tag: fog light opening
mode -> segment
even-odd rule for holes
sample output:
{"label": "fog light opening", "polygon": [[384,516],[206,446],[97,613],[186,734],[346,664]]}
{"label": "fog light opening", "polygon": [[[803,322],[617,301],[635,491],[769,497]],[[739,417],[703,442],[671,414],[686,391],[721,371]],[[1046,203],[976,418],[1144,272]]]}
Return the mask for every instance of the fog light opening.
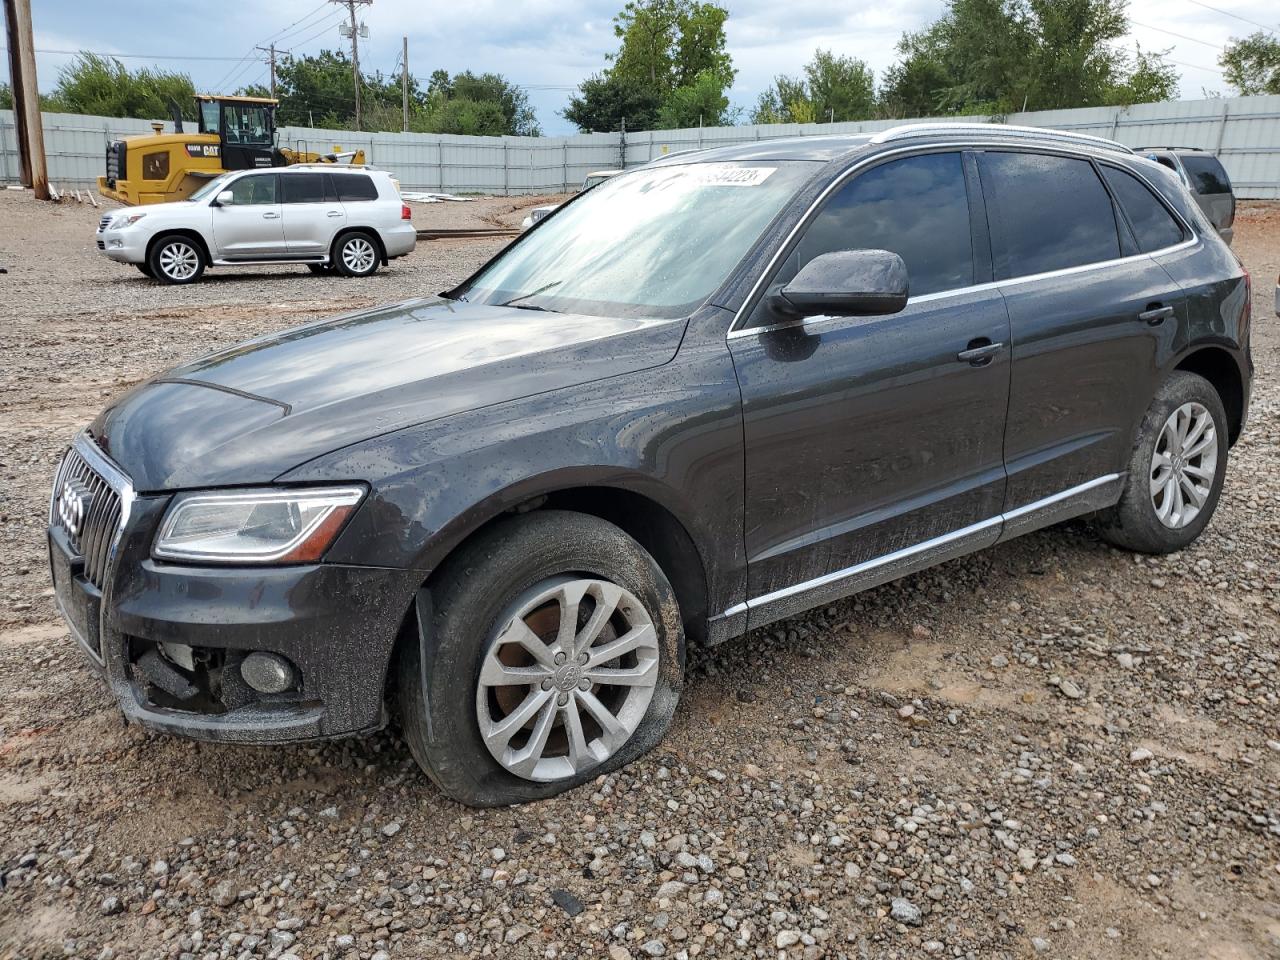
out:
{"label": "fog light opening", "polygon": [[277,654],[259,651],[248,654],[240,664],[240,674],[246,684],[259,693],[268,694],[278,694],[289,690],[296,685],[296,670],[286,658]]}

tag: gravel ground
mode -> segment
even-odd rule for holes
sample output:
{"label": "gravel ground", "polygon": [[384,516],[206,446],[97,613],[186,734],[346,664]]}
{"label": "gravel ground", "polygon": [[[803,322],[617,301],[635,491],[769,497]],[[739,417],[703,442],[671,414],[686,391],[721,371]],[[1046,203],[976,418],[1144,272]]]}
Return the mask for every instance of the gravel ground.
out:
{"label": "gravel ground", "polygon": [[[653,755],[568,796],[516,809],[475,812],[446,801],[417,769],[397,735],[286,749],[203,745],[126,728],[52,611],[41,535],[48,485],[61,445],[112,395],[154,371],[218,346],[328,313],[446,288],[500,246],[494,241],[421,244],[415,254],[369,280],[318,279],[299,269],[219,270],[195,288],[161,288],[91,250],[92,208],[44,207],[14,193],[0,195],[0,290],[0,476],[0,957],[172,958],[663,957],[1156,957],[1223,960],[1280,956],[1280,545],[1280,394],[1272,284],[1280,268],[1280,206],[1244,205],[1236,245],[1255,277],[1255,393],[1250,428],[1232,454],[1225,495],[1212,526],[1192,549],[1168,558],[1140,558],[1103,546],[1081,522],[1042,532],[795,618],[698,657],[671,735]],[[520,215],[511,199],[429,207],[420,224],[457,225]]]}

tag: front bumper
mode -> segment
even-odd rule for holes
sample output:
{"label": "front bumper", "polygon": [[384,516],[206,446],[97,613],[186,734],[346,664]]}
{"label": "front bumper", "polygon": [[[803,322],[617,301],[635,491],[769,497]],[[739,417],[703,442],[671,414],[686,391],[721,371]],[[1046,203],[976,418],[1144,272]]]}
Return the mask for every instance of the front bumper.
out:
{"label": "front bumper", "polygon": [[126,228],[119,230],[106,229],[95,234],[97,249],[108,257],[119,262],[138,264],[145,262],[148,239],[144,232],[135,228]]}
{"label": "front bumper", "polygon": [[[331,738],[375,730],[385,723],[384,688],[395,641],[422,577],[419,572],[333,564],[280,567],[190,567],[156,562],[149,557],[150,537],[170,498],[145,496],[133,499],[127,522],[110,557],[102,589],[87,579],[85,564],[62,527],[55,522],[48,529],[49,556],[58,606],[94,669],[102,676],[128,721],[158,730],[205,740],[254,743],[279,743]],[[286,656],[300,679],[293,690],[273,695],[254,693],[237,674],[239,660],[254,650]],[[198,695],[182,701],[168,694],[143,667],[148,652],[152,663],[175,644],[193,651],[209,668],[190,669],[166,658],[163,667],[198,689]]]}

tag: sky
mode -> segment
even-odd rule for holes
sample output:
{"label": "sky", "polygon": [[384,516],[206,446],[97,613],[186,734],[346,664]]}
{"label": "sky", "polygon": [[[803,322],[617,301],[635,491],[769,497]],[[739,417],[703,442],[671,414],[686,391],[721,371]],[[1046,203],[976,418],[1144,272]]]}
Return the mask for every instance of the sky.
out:
{"label": "sky", "polygon": [[[397,71],[403,35],[408,37],[410,73],[425,80],[433,70],[497,72],[526,88],[545,134],[574,132],[558,113],[579,81],[605,66],[605,55],[618,47],[611,21],[624,0],[525,0],[519,4],[497,0],[439,3],[408,0],[375,0],[358,11],[370,37],[361,41],[361,68]],[[224,0],[214,5],[186,0],[128,0],[128,12],[106,16],[101,0],[33,0],[33,22],[40,70],[39,87],[48,92],[69,55],[58,52],[84,49],[121,56],[128,67],[150,64],[188,72],[203,92],[230,92],[249,83],[266,82],[267,67],[254,47],[272,42],[298,53],[312,53],[350,43],[337,32],[346,8],[318,0]],[[798,74],[817,47],[864,59],[879,76],[895,61],[895,45],[904,31],[919,29],[940,16],[943,0],[883,0],[847,5],[824,0],[720,0],[731,11],[727,26],[728,48],[738,72],[729,100],[747,111],[778,73]],[[1130,0],[1131,44],[1165,52],[1179,70],[1181,99],[1197,99],[1207,91],[1231,93],[1216,63],[1224,44],[1266,25],[1280,34],[1280,7],[1271,0]]]}

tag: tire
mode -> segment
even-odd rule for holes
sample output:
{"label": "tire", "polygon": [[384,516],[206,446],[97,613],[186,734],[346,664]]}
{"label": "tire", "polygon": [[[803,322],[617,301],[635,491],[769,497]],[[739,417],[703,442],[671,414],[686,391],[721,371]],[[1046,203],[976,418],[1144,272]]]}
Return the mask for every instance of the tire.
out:
{"label": "tire", "polygon": [[310,272],[317,275],[326,275],[332,272],[333,267],[329,264],[315,263],[308,263],[307,266]]}
{"label": "tire", "polygon": [[[520,803],[554,796],[632,761],[656,745],[668,729],[682,689],[684,669],[684,632],[674,592],[659,566],[641,546],[612,523],[587,515],[549,509],[502,520],[461,549],[431,582],[429,609],[418,610],[424,639],[414,636],[405,644],[397,664],[399,710],[405,737],[418,764],[448,796],[467,805],[482,807]],[[573,637],[579,655],[562,657],[557,653],[560,612],[578,597]],[[526,643],[511,641],[528,626],[544,663],[535,659]],[[609,684],[606,669],[629,671],[630,684]],[[632,649],[615,660],[605,648],[616,641]],[[523,727],[512,721],[504,743],[502,720],[527,715]],[[596,720],[602,706],[614,720],[607,725]],[[603,606],[612,612],[607,619],[597,616]],[[504,673],[507,685],[490,685]]]}
{"label": "tire", "polygon": [[338,272],[347,277],[366,277],[375,274],[380,264],[381,254],[377,239],[372,235],[364,231],[352,231],[341,236],[335,243],[331,260]]}
{"label": "tire", "polygon": [[199,280],[206,266],[204,253],[199,244],[187,236],[177,235],[162,238],[154,243],[148,257],[147,264],[154,279],[166,284],[179,285],[193,283]]}
{"label": "tire", "polygon": [[[1098,516],[1102,538],[1116,546],[1143,553],[1164,554],[1183,549],[1197,539],[1211,519],[1220,498],[1228,457],[1228,424],[1222,400],[1212,385],[1199,375],[1176,371],[1159,389],[1139,428],[1120,502]],[[1186,434],[1185,446],[1180,445],[1179,430]]]}
{"label": "tire", "polygon": [[150,266],[149,263],[144,262],[144,263],[133,264],[140,272],[149,278],[155,279]]}

